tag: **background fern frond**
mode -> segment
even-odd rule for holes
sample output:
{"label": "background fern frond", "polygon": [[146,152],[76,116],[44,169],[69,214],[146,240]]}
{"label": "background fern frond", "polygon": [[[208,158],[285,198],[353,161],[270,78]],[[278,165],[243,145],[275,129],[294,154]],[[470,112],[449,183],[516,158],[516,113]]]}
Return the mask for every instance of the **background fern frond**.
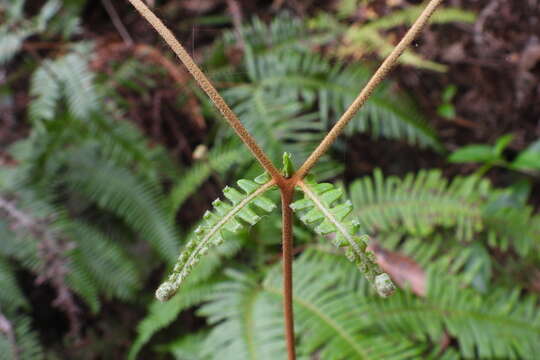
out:
{"label": "background fern frond", "polygon": [[423,300],[404,293],[382,302],[375,301],[363,309],[369,313],[377,313],[377,317],[371,317],[374,326],[380,326],[387,333],[403,333],[413,337],[425,336],[435,342],[442,337],[445,330],[459,342],[460,354],[466,358],[514,358],[535,359],[540,353],[540,316],[537,306],[537,299],[533,297],[521,298],[519,289],[512,290],[498,289],[487,296],[462,287],[458,279],[449,277],[442,272],[434,270],[430,273],[427,298]]}
{"label": "background fern frond", "polygon": [[285,344],[282,337],[283,326],[280,311],[279,302],[271,302],[263,296],[263,289],[260,285],[258,280],[251,275],[232,270],[227,273],[231,280],[217,285],[206,303],[197,313],[206,317],[210,323],[216,325],[210,332],[205,342],[203,354],[213,359],[220,358],[224,360],[233,359],[244,360],[286,358]]}
{"label": "background fern frond", "polygon": [[399,229],[414,235],[424,236],[432,233],[436,226],[454,227],[458,239],[470,240],[474,234],[482,228],[482,212],[478,203],[488,196],[490,187],[486,181],[477,178],[457,179],[450,185],[438,170],[421,171],[417,174],[410,174],[402,179],[392,176],[385,178],[380,170],[375,170],[373,177],[365,177],[354,182],[350,186],[350,196],[361,227],[372,234]]}
{"label": "background fern frond", "polygon": [[211,249],[208,254],[204,257],[186,280],[184,284],[184,294],[181,296],[175,296],[169,301],[165,303],[155,300],[149,305],[148,312],[146,316],[139,324],[137,328],[137,336],[132,345],[129,352],[129,359],[135,359],[137,355],[142,348],[151,338],[155,334],[159,331],[175,321],[181,312],[187,308],[199,304],[209,297],[214,288],[215,282],[215,275],[225,259],[230,258],[237,253],[242,243],[236,236],[229,239],[221,246]]}
{"label": "background fern frond", "polygon": [[171,324],[176,319],[181,311],[189,307],[197,304],[201,302],[210,295],[214,288],[212,283],[204,283],[192,286],[186,286],[185,295],[173,297],[170,301],[165,303],[155,300],[150,305],[148,309],[148,315],[137,325],[137,336],[130,348],[128,358],[134,360],[141,349],[150,339],[155,333]]}
{"label": "background fern frond", "polygon": [[169,263],[173,263],[178,247],[178,239],[174,227],[163,206],[163,201],[154,184],[139,179],[126,169],[103,161],[99,169],[93,167],[94,162],[88,152],[73,155],[69,172],[66,176],[67,182],[72,189],[98,204],[102,208],[112,212],[122,219],[134,230],[140,232],[140,237],[149,242],[158,254]]}
{"label": "background fern frond", "polygon": [[[394,45],[379,33],[404,24],[411,25],[423,9],[422,5],[417,5],[398,10],[366,23],[349,26],[340,23],[336,18],[329,14],[323,13],[311,21],[311,27],[322,32],[331,32],[331,36],[321,37],[326,41],[334,40],[336,36],[343,35],[343,44],[337,45],[337,53],[342,57],[363,55],[370,52],[375,52],[379,57],[383,58],[389,54]],[[456,22],[473,23],[476,18],[475,13],[453,7],[441,7],[429,21],[433,24],[444,24]],[[408,48],[398,61],[402,63],[422,68],[443,72],[447,70],[445,65],[425,59]],[[341,16],[352,17],[356,8],[343,12]]]}
{"label": "background fern frond", "polygon": [[89,274],[92,279],[95,283],[100,293],[123,300],[127,300],[133,298],[136,293],[140,288],[141,284],[141,279],[134,262],[122,248],[106,237],[103,233],[87,224],[80,222],[69,223],[69,233],[76,243],[76,247],[73,253],[70,257],[71,261],[71,267],[77,266],[83,268],[79,271]]}
{"label": "background fern frond", "polygon": [[249,157],[246,157],[245,149],[237,147],[239,144],[233,143],[233,144],[215,147],[209,152],[205,158],[200,160],[184,172],[179,175],[179,179],[170,192],[169,198],[171,210],[171,213],[175,213],[181,206],[188,197],[195,193],[199,186],[214,173],[220,174],[226,171],[234,164],[241,164],[248,161]]}
{"label": "background fern frond", "polygon": [[37,333],[31,328],[31,320],[29,317],[22,315],[14,315],[7,319],[10,323],[13,334],[13,344],[4,332],[0,332],[0,359],[5,360],[19,359],[24,360],[40,360],[45,358],[45,355]]}
{"label": "background fern frond", "polygon": [[8,311],[12,311],[19,308],[28,309],[29,305],[17,283],[14,266],[8,262],[4,257],[0,257],[0,287],[2,290],[0,293],[0,307]]}
{"label": "background fern frond", "polygon": [[208,356],[203,355],[204,351],[205,341],[204,341],[208,335],[204,332],[183,336],[168,344],[158,347],[160,352],[164,352],[171,353],[176,360],[209,360],[212,359]]}
{"label": "background fern frond", "polygon": [[[284,151],[293,153],[296,159],[304,159],[320,140],[320,133],[330,127],[357,96],[362,84],[367,82],[370,72],[369,68],[359,65],[345,65],[339,62],[335,63],[310,50],[305,39],[310,36],[299,22],[287,22],[285,18],[278,17],[268,26],[257,20],[249,27],[242,29],[248,42],[243,66],[246,76],[225,79],[229,82],[239,82],[238,86],[231,86],[224,91],[224,96],[250,130],[276,161]],[[442,146],[431,128],[405,94],[391,90],[386,84],[375,92],[363,111],[359,112],[347,129],[347,133],[368,132],[377,137],[403,140],[411,144],[442,150]],[[291,38],[296,39],[295,46],[287,46]],[[278,34],[276,40],[268,37],[273,33]],[[262,117],[268,120],[258,121]]]}

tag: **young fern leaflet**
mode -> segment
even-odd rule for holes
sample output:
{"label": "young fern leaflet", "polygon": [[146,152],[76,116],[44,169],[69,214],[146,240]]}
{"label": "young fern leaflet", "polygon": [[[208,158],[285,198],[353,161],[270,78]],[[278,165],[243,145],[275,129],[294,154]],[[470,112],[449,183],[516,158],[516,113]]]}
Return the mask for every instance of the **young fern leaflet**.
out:
{"label": "young fern leaflet", "polygon": [[[231,203],[216,199],[212,204],[215,211],[207,211],[203,217],[203,222],[195,230],[180,256],[169,278],[156,291],[157,300],[166,301],[175,295],[184,279],[189,275],[193,268],[208,251],[212,247],[222,244],[224,240],[222,230],[238,233],[244,226],[253,226],[263,218],[256,211],[268,214],[277,207],[275,203],[263,194],[276,187],[275,182],[269,178],[265,173],[252,180],[241,179],[237,183],[243,193],[229,186],[225,187],[223,191],[225,197]],[[294,212],[306,210],[300,219],[313,228],[320,235],[335,235],[333,242],[338,247],[344,247],[347,258],[356,265],[374,286],[380,296],[386,297],[392,294],[394,290],[394,286],[387,274],[383,273],[379,266],[375,262],[374,254],[366,249],[370,237],[356,235],[359,229],[358,221],[346,219],[353,209],[350,201],[337,205],[333,204],[344,195],[341,190],[328,183],[317,184],[312,182],[308,184],[299,180],[298,185],[307,197],[289,205]],[[295,172],[289,154],[285,153],[283,157],[283,175],[288,178]]]}
{"label": "young fern leaflet", "polygon": [[245,224],[254,225],[261,220],[261,216],[257,214],[256,209],[267,214],[276,208],[276,204],[262,194],[275,187],[275,183],[264,174],[253,180],[240,179],[237,183],[243,193],[231,187],[227,187],[222,191],[230,203],[217,199],[213,202],[214,212],[208,210],[204,215],[202,224],[196,228],[193,235],[186,245],[167,281],[162,284],[156,291],[157,300],[164,301],[169,299],[176,293],[182,282],[190,273],[193,268],[208,251],[212,247],[219,245],[225,241],[221,232],[225,230],[235,233],[242,229]]}
{"label": "young fern leaflet", "polygon": [[356,220],[347,219],[352,211],[352,204],[348,199],[345,203],[335,204],[343,196],[343,191],[328,183],[319,183],[299,181],[298,185],[305,195],[304,199],[298,200],[290,205],[293,211],[301,213],[300,219],[317,233],[323,236],[333,236],[333,242],[336,247],[343,248],[348,259],[355,264],[358,268],[375,287],[380,296],[386,297],[392,294],[395,288],[387,274],[382,272],[372,252],[367,250],[369,238],[367,235],[358,236],[359,224]]}

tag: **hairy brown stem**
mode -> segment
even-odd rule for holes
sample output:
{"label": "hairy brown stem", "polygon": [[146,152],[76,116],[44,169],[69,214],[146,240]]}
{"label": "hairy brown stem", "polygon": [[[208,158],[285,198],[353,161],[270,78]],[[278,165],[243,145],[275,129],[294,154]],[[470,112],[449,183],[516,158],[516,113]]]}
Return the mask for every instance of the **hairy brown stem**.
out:
{"label": "hairy brown stem", "polygon": [[230,125],[266,171],[275,179],[281,176],[279,171],[272,163],[243,125],[235,114],[226,103],[215,88],[175,37],[173,34],[153,12],[140,0],[128,0],[153,27],[166,42],[178,57],[181,60],[203,90],[207,94]]}
{"label": "hairy brown stem", "polygon": [[292,296],[292,264],[293,256],[292,211],[290,207],[293,196],[294,188],[302,179],[336,139],[348,123],[365,103],[376,87],[386,76],[393,67],[400,56],[421,30],[442,0],[431,0],[404,37],[381,65],[358,96],[315,150],[296,173],[291,178],[287,179],[278,171],[213,86],[171,32],[141,0],[128,0],[154,28],[167,43],[183,63],[225,118],[262,166],[272,177],[276,185],[280,188],[282,205],[282,241],[285,333],[289,360],[295,360],[294,322]]}
{"label": "hairy brown stem", "polygon": [[288,360],[296,360],[295,348],[294,323],[292,295],[293,291],[292,278],[293,241],[292,224],[292,210],[290,206],[293,197],[294,185],[290,186],[286,182],[286,186],[281,187],[282,219],[282,247],[283,285],[284,297],[283,295],[285,335],[287,347]]}
{"label": "hairy brown stem", "polygon": [[389,72],[395,65],[397,60],[422,29],[438,6],[444,0],[430,0],[427,6],[402,39],[380,66],[360,93],[319,145],[295,174],[295,178],[302,179],[314,165],[321,156],[325,154],[328,149],[341,133],[344,128],[366,102],[375,89],[383,80]]}

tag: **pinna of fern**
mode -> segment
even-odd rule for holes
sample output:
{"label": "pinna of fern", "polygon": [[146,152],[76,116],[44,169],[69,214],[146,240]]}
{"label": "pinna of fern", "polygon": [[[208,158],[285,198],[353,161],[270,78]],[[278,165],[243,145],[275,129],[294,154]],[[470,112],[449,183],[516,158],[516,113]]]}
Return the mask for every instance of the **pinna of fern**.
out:
{"label": "pinna of fern", "polygon": [[[262,195],[277,185],[265,173],[253,181],[243,179],[238,181],[238,185],[242,189],[243,193],[231,187],[226,187],[223,191],[225,197],[230,203],[224,202],[218,199],[213,202],[214,212],[206,211],[202,224],[196,228],[191,238],[185,246],[169,278],[156,290],[156,297],[162,301],[169,300],[178,290],[184,280],[195,266],[211,247],[220,245],[223,241],[222,231],[237,232],[245,225],[254,226],[262,217],[256,213],[255,209],[268,213],[274,210],[276,206],[271,200]],[[383,272],[376,263],[373,253],[367,250],[369,238],[365,236],[357,236],[358,224],[350,219],[346,219],[353,209],[350,201],[340,204],[335,204],[344,193],[329,183],[317,184],[310,180],[310,186],[300,180],[299,186],[305,194],[305,198],[289,205],[296,212],[305,211],[300,220],[313,227],[316,232],[322,235],[333,236],[335,245],[344,249],[347,258],[357,266],[374,286],[380,296],[386,297],[392,294],[394,290],[393,284],[388,275]],[[292,162],[289,154],[285,153],[283,157],[283,176],[290,176],[294,173]]]}
{"label": "pinna of fern", "polygon": [[222,231],[226,230],[236,233],[243,227],[242,223],[251,225],[255,225],[262,218],[256,211],[267,213],[275,209],[276,205],[263,194],[276,185],[264,174],[254,180],[241,179],[237,182],[242,192],[232,187],[226,187],[223,191],[224,195],[230,203],[222,201],[218,199],[213,202],[214,212],[208,211],[204,214],[202,223],[196,228],[192,237],[187,243],[167,281],[160,285],[156,292],[158,300],[165,301],[171,298],[176,292],[185,278],[189,275],[193,268],[212,247],[222,244],[224,240]]}
{"label": "pinna of fern", "polygon": [[[428,359],[463,358],[512,358],[535,359],[539,352],[537,299],[520,295],[519,289],[495,288],[484,294],[463,286],[460,277],[449,276],[446,268],[437,265],[428,267],[427,292],[423,299],[406,290],[387,299],[367,297],[365,288],[349,281],[354,266],[320,247],[308,249],[295,260],[295,281],[297,291],[293,300],[297,316],[299,356],[311,357],[316,354],[324,359],[393,359],[424,358]],[[275,265],[266,274],[263,280],[251,273],[229,270],[227,280],[216,285],[214,291],[209,292],[205,302],[198,312],[214,325],[209,334],[201,339],[200,356],[211,359],[262,359],[285,356],[285,345],[279,335],[282,325],[277,316],[280,312],[279,301],[283,295],[280,290],[280,269]],[[440,347],[441,341],[450,336],[455,346]],[[359,283],[366,283],[361,277]]]}
{"label": "pinna of fern", "polygon": [[385,236],[395,233],[406,234],[416,238],[427,239],[433,235],[445,230],[459,241],[470,242],[480,240],[491,248],[497,248],[503,251],[516,250],[520,256],[526,257],[538,247],[536,240],[540,233],[539,229],[540,219],[524,201],[512,203],[511,189],[504,190],[494,188],[487,179],[483,179],[475,175],[457,177],[450,181],[443,177],[441,170],[422,170],[415,174],[411,173],[403,177],[386,176],[377,168],[372,175],[359,178],[351,183],[348,190],[354,209],[354,213],[360,223],[360,227],[370,235]]}
{"label": "pinna of fern", "polygon": [[[346,65],[323,57],[310,49],[310,34],[306,32],[304,24],[286,15],[281,15],[267,25],[256,19],[252,25],[243,27],[243,33],[246,41],[243,71],[219,70],[212,74],[215,79],[232,85],[225,87],[223,94],[241,120],[273,160],[278,160],[284,151],[291,152],[297,158],[305,158],[322,139],[322,135],[333,123],[333,118],[344,112],[356,96],[361,84],[367,82],[370,71],[366,66],[359,64]],[[373,94],[362,112],[357,114],[346,129],[347,134],[367,132],[376,138],[380,137],[401,140],[410,144],[439,150],[443,148],[432,129],[406,95],[383,83]],[[227,34],[215,46],[213,57],[224,58],[225,49],[234,45],[234,34]],[[220,65],[210,61],[206,66],[211,68]],[[266,121],[258,121],[263,116]]]}

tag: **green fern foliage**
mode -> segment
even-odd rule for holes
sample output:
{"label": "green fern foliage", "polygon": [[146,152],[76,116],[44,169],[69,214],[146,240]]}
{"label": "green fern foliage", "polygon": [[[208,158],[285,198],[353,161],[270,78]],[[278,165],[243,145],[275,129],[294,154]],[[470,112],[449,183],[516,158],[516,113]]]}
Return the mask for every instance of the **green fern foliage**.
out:
{"label": "green fern foliage", "polygon": [[98,110],[98,96],[96,88],[94,84],[94,75],[88,68],[87,60],[79,53],[75,52],[89,53],[87,46],[79,45],[75,51],[53,61],[47,61],[38,68],[32,77],[30,93],[36,98],[31,104],[29,111],[32,120],[51,120],[55,113],[55,110],[59,105],[58,101],[64,97],[67,101],[67,105],[70,112],[77,118],[82,119],[86,119],[94,112]]}
{"label": "green fern foliage", "polygon": [[69,186],[75,191],[94,201],[102,208],[112,212],[125,221],[130,227],[139,232],[143,239],[151,244],[157,253],[169,263],[174,263],[174,255],[177,251],[178,245],[177,235],[170,218],[166,214],[160,194],[154,185],[139,178],[126,169],[103,160],[99,169],[93,167],[94,162],[86,151],[74,155],[71,160],[70,170],[66,177]]}
{"label": "green fern foliage", "polygon": [[204,351],[204,341],[207,335],[206,333],[202,332],[186,336],[178,339],[166,345],[158,347],[161,352],[167,352],[172,354],[176,360],[210,360],[211,358],[203,355]]}
{"label": "green fern foliage", "polygon": [[183,295],[174,297],[165,303],[156,300],[150,304],[146,317],[141,321],[137,327],[137,336],[130,349],[128,359],[135,359],[139,352],[155,333],[174,322],[182,311],[192,306],[199,304],[209,297],[214,288],[216,275],[222,267],[225,260],[230,258],[238,252],[241,244],[237,236],[226,241],[222,246],[211,249],[207,255],[203,257],[183,284]]}
{"label": "green fern foliage", "polygon": [[487,296],[462,287],[458,279],[450,277],[439,269],[433,269],[429,277],[427,299],[419,299],[404,293],[384,302],[375,301],[364,308],[374,325],[382,328],[385,333],[401,333],[418,338],[427,337],[434,342],[439,341],[446,331],[450,336],[458,341],[462,358],[511,358],[534,359],[540,354],[540,314],[536,297],[522,296],[519,289],[510,290],[498,288]]}
{"label": "green fern foliage", "polygon": [[4,309],[13,310],[20,308],[28,308],[29,305],[17,283],[14,268],[6,259],[0,257],[0,287],[2,290],[0,293],[0,308]]}
{"label": "green fern foliage", "polygon": [[[337,261],[340,257],[317,250],[307,250],[295,262],[294,281],[295,285],[294,304],[299,358],[318,355],[322,359],[402,359],[415,358],[438,359],[475,358],[512,358],[535,359],[539,352],[538,309],[537,298],[521,296],[519,290],[509,291],[498,289],[486,295],[464,287],[458,278],[451,276],[441,268],[431,267],[428,278],[428,290],[426,298],[419,298],[405,290],[385,300],[367,297],[361,286],[351,285],[349,277],[341,275],[355,268],[350,263]],[[229,280],[216,286],[199,312],[216,325],[203,342],[203,348],[208,350],[208,359],[263,359],[270,355],[284,356],[281,314],[282,287],[280,270],[278,266],[271,269],[262,282],[256,276],[235,271],[228,272]],[[456,341],[458,351],[452,347],[441,349],[439,343],[447,336]],[[266,346],[267,352],[260,351]]]}
{"label": "green fern foliage", "polygon": [[[310,50],[310,35],[305,28],[305,24],[297,20],[292,21],[290,16],[279,16],[268,26],[257,20],[242,29],[246,41],[244,62],[240,68],[218,71],[213,77],[228,83],[237,84],[226,88],[223,93],[226,100],[273,160],[277,161],[284,151],[290,152],[298,159],[305,158],[321,139],[321,135],[332,125],[347,106],[351,104],[363,84],[369,79],[370,69],[363,65],[348,65],[328,59]],[[348,134],[367,132],[373,136],[405,141],[410,144],[439,150],[443,148],[433,130],[417,110],[415,105],[404,93],[393,91],[387,82],[377,89],[364,109],[354,118],[346,130]],[[216,46],[214,58],[225,58],[223,51],[234,44],[234,35],[228,34]],[[340,164],[327,158],[321,164],[328,162],[335,166]],[[264,117],[266,121],[258,121]],[[209,67],[216,64],[208,63]]]}
{"label": "green fern foliage", "polygon": [[208,335],[205,341],[203,354],[213,359],[219,358],[225,360],[231,359],[246,360],[256,359],[260,360],[280,358],[286,358],[285,344],[282,337],[283,325],[279,302],[273,301],[264,296],[264,290],[255,276],[237,271],[230,270],[226,272],[230,280],[216,285],[213,292],[208,298],[208,302],[197,313],[206,317],[210,323],[215,325]]}
{"label": "green fern foliage", "polygon": [[350,201],[341,204],[337,203],[343,194],[342,190],[329,183],[308,183],[301,182],[300,187],[306,197],[291,204],[291,208],[296,212],[302,212],[300,219],[317,233],[324,236],[333,236],[333,244],[339,248],[344,248],[347,258],[356,265],[359,269],[375,287],[380,296],[387,297],[393,293],[394,287],[387,274],[383,273],[375,261],[373,253],[367,250],[369,238],[365,236],[358,236],[359,226],[357,222],[347,217],[352,212],[352,205]]}
{"label": "green fern foliage", "polygon": [[122,247],[116,244],[106,237],[103,233],[87,224],[73,221],[69,225],[69,233],[73,239],[76,239],[77,246],[70,258],[72,259],[71,267],[81,267],[78,271],[88,274],[96,285],[100,293],[123,300],[127,300],[134,297],[140,287],[140,281],[138,272],[135,264]]}
{"label": "green fern foliage", "polygon": [[24,1],[11,1],[8,3],[0,3],[0,10],[7,15],[3,16],[3,21],[0,27],[0,65],[5,65],[15,57],[20,50],[24,41],[29,37],[38,33],[45,31],[48,23],[51,19],[58,11],[61,3],[57,0],[48,0],[42,7],[37,15],[30,19],[24,19]]}
{"label": "green fern foliage", "polygon": [[405,178],[401,179],[395,176],[384,177],[380,170],[375,170],[373,177],[365,177],[352,183],[349,190],[354,207],[362,229],[373,234],[394,230],[406,231],[412,235],[425,236],[433,232],[435,226],[455,227],[455,233],[458,239],[471,240],[474,234],[483,228],[482,219],[482,210],[478,203],[487,198],[490,192],[490,187],[488,181],[473,177],[456,179],[450,184],[438,170],[427,171],[423,170],[416,174],[408,174]]}
{"label": "green fern foliage", "polygon": [[[38,334],[32,329],[31,320],[29,317],[22,315],[16,315],[9,318],[1,319],[5,321],[9,321],[9,328],[12,333],[8,335],[4,330],[9,330],[3,328],[0,334],[0,359],[5,360],[11,360],[15,359],[26,360],[40,360],[45,358],[43,349],[39,341]],[[8,324],[3,323],[4,328]]]}
{"label": "green fern foliage", "polygon": [[[339,43],[337,50],[338,54],[343,57],[370,52],[375,52],[379,57],[383,58],[389,54],[394,45],[380,33],[405,24],[411,25],[424,8],[420,5],[404,8],[385,15],[368,23],[348,25],[342,24],[338,19],[327,13],[321,14],[310,22],[312,28],[332,34],[328,36],[321,36],[326,42],[334,40],[338,36],[343,35],[343,41]],[[476,15],[472,12],[453,7],[441,7],[429,21],[433,24],[444,24],[456,22],[471,23],[475,21]],[[448,69],[445,65],[425,59],[413,51],[409,49],[404,52],[399,61],[406,64],[435,71],[443,72]],[[357,7],[352,7],[341,14],[342,17],[352,17]]]}
{"label": "green fern foliage", "polygon": [[137,355],[141,349],[157,331],[161,330],[175,321],[181,311],[189,307],[200,303],[210,295],[214,288],[213,283],[204,283],[198,285],[190,286],[186,286],[186,290],[184,295],[174,297],[165,304],[157,300],[151,303],[148,308],[149,314],[137,325],[137,331],[138,335],[131,347],[128,355],[128,359],[136,359]]}
{"label": "green fern foliage", "polygon": [[[362,309],[362,304],[366,301],[366,297],[352,291],[339,278],[340,272],[351,265],[343,262],[339,268],[326,266],[332,262],[324,261],[314,261],[313,256],[304,254],[294,265],[295,269],[294,279],[295,287],[295,294],[293,299],[295,312],[295,319],[298,327],[299,339],[299,352],[307,356],[319,355],[321,359],[400,359],[420,356],[424,346],[419,346],[398,336],[393,338],[382,334],[375,334],[364,327]],[[282,298],[280,270],[276,268],[268,274],[262,286],[273,297]],[[390,300],[386,298],[383,303]]]}
{"label": "green fern foliage", "polygon": [[172,212],[173,213],[177,211],[189,196],[196,192],[199,186],[214,173],[220,174],[229,169],[232,165],[244,162],[248,158],[244,154],[244,150],[238,147],[239,144],[234,143],[231,145],[220,146],[212,149],[205,158],[201,159],[184,172],[181,175],[178,181],[172,189],[169,196]]}
{"label": "green fern foliage", "polygon": [[268,213],[276,208],[275,202],[262,195],[273,187],[274,183],[270,181],[267,175],[263,174],[253,181],[244,179],[237,182],[242,192],[232,187],[226,187],[223,191],[225,198],[231,203],[218,199],[213,202],[214,212],[207,211],[204,216],[204,220],[200,226],[196,228],[193,235],[186,245],[167,281],[162,284],[156,292],[156,297],[162,301],[168,300],[175,294],[182,282],[189,274],[193,268],[208,251],[212,247],[219,245],[224,241],[222,230],[236,233],[243,228],[244,224],[255,225],[262,217],[256,213],[255,208],[264,213]]}
{"label": "green fern foliage", "polygon": [[375,170],[373,177],[365,177],[355,181],[349,187],[350,195],[361,229],[373,235],[388,235],[393,233],[408,234],[414,237],[427,238],[443,228],[454,234],[457,240],[470,241],[479,237],[491,247],[496,247],[504,251],[512,247],[523,257],[538,247],[536,240],[540,231],[540,218],[533,214],[531,207],[523,203],[512,203],[509,199],[509,191],[494,189],[488,180],[475,176],[457,177],[451,181],[444,178],[440,170],[422,170],[415,174],[409,174],[402,178],[391,176],[385,177],[380,170]]}

